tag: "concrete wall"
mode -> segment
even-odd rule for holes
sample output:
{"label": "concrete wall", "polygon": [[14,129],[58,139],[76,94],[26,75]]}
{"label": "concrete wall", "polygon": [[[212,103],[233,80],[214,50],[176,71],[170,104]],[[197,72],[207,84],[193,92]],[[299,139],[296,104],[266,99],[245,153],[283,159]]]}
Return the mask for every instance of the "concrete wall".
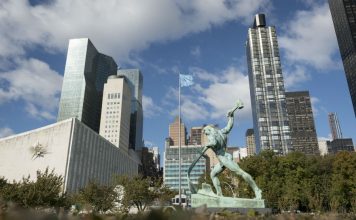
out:
{"label": "concrete wall", "polygon": [[[64,176],[64,189],[67,191],[76,191],[80,188],[85,186],[90,180],[96,180],[105,184],[110,183],[112,176],[123,174],[134,175],[138,173],[138,164],[141,162],[131,152],[127,153],[115,146],[78,120],[73,118],[58,123],[20,134],[0,139],[0,176],[3,176],[10,181],[15,180],[19,181],[25,176],[31,175],[31,179],[35,179],[37,170],[44,170],[48,167],[51,169],[55,168],[55,173]],[[32,149],[37,143],[41,144],[47,152],[41,157],[34,158]]]}
{"label": "concrete wall", "polygon": [[118,148],[107,140],[99,135],[88,127],[77,120],[75,120],[73,133],[73,137],[71,145],[71,150],[68,169],[68,178],[65,183],[67,190],[74,191],[86,185],[91,180],[97,180],[102,183],[107,184],[111,182],[113,176],[122,174],[133,175],[138,174],[138,165],[139,161],[135,158],[126,153],[123,149]]}
{"label": "concrete wall", "polygon": [[[5,138],[0,139],[0,176],[4,176],[10,181],[15,180],[20,181],[22,177],[30,175],[32,179],[36,179],[36,174],[37,170],[45,170],[47,167],[51,169],[55,168],[55,173],[65,176],[66,165],[67,161],[68,149],[71,134],[72,120],[66,120],[61,122],[47,126],[34,130]],[[40,143],[47,152],[41,157],[34,158],[33,155],[34,154],[33,147]]]}

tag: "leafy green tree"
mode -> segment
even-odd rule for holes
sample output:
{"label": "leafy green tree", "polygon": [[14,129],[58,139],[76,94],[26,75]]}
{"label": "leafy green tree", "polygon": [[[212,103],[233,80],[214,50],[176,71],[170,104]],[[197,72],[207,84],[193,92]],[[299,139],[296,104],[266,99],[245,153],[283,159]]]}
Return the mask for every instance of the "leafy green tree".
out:
{"label": "leafy green tree", "polygon": [[90,206],[90,208],[94,212],[104,212],[109,210],[113,208],[117,196],[114,190],[114,187],[112,186],[101,185],[94,181],[90,181],[84,188],[80,189],[78,193],[75,195],[73,197],[74,202],[80,205],[81,207]]}
{"label": "leafy green tree", "polygon": [[332,180],[330,196],[331,196],[330,201],[330,206],[333,211],[343,212],[356,211],[356,202],[355,204],[356,198],[356,157],[355,153],[345,152],[341,152],[335,155],[335,159],[333,163],[332,176]]}
{"label": "leafy green tree", "polygon": [[129,176],[117,176],[115,182],[116,185],[120,185],[124,187],[124,195],[122,200],[121,201],[123,208],[127,210],[133,205],[140,211],[144,211],[148,205],[150,205],[158,195],[156,191],[149,185],[151,185],[151,181],[149,178],[145,178],[141,176],[127,177]]}
{"label": "leafy green tree", "polygon": [[334,156],[332,155],[322,156],[313,156],[309,157],[308,162],[307,172],[309,173],[309,179],[307,182],[307,186],[305,189],[308,197],[309,203],[309,209],[312,211],[325,212],[330,210],[329,197],[331,185],[331,173]]}
{"label": "leafy green tree", "polygon": [[[278,208],[279,200],[283,193],[282,188],[283,184],[284,172],[281,170],[279,158],[273,151],[268,150],[262,151],[259,155],[251,156],[243,159],[240,163],[240,167],[251,175],[255,180],[257,185],[261,188],[263,197],[266,203],[266,206],[274,208]],[[253,193],[246,183],[241,183],[245,185],[245,188],[241,187],[238,187],[239,195],[247,194],[253,197]]]}
{"label": "leafy green tree", "polygon": [[69,205],[66,195],[63,191],[62,185],[63,181],[63,177],[55,174],[53,169],[50,173],[48,167],[44,172],[38,171],[36,181],[31,181],[29,176],[21,181],[3,185],[1,189],[0,196],[6,201],[10,201],[18,204],[24,207],[68,207]]}
{"label": "leafy green tree", "polygon": [[154,186],[156,181],[159,180],[161,172],[160,174],[160,172],[157,168],[154,162],[153,157],[153,153],[149,152],[147,147],[143,147],[142,149],[141,158],[142,165],[142,169],[141,173],[144,178],[149,178],[153,181],[151,181],[151,186]]}

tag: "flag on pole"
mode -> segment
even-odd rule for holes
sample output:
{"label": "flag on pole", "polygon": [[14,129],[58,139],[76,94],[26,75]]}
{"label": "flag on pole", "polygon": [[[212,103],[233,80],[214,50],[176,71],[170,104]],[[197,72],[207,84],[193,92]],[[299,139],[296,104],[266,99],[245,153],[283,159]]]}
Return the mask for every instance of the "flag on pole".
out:
{"label": "flag on pole", "polygon": [[180,86],[182,87],[186,87],[190,86],[194,84],[193,80],[193,76],[191,75],[189,75],[179,74],[180,82]]}

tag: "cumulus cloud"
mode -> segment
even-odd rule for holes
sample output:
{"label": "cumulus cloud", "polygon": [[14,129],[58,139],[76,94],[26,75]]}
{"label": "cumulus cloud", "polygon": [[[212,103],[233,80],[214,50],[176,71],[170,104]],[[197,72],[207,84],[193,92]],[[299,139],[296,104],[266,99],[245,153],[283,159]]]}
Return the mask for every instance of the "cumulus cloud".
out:
{"label": "cumulus cloud", "polygon": [[230,20],[249,20],[260,8],[265,8],[269,1],[263,0],[228,0],[224,1],[208,0],[198,0],[194,1],[186,0],[173,1],[159,0],[148,0],[144,1],[138,0],[108,0],[104,2],[100,0],[74,1],[70,0],[50,1],[44,4],[31,5],[28,0],[2,0],[0,4],[0,58],[9,57],[25,54],[28,48],[41,47],[51,52],[64,51],[69,38],[89,37],[102,52],[110,54],[120,59],[127,59],[131,52],[145,48],[151,43],[177,39],[187,34],[202,31]]}
{"label": "cumulus cloud", "polygon": [[147,96],[143,95],[142,99],[142,103],[143,107],[144,116],[150,118],[158,115],[162,112],[162,108],[155,103],[154,102],[152,98]]}
{"label": "cumulus cloud", "polygon": [[11,128],[5,127],[1,128],[0,129],[0,138],[6,137],[11,135],[15,133],[14,132]]}
{"label": "cumulus cloud", "polygon": [[[195,83],[191,88],[191,93],[183,91],[181,95],[181,107],[182,117],[186,120],[190,121],[206,119],[218,119],[226,116],[228,110],[234,107],[235,103],[239,98],[244,103],[245,107],[237,114],[239,118],[250,120],[251,118],[251,106],[249,88],[248,76],[243,74],[241,71],[236,68],[231,66],[224,70],[217,72],[209,72],[201,68],[195,67],[190,68],[189,72],[193,74]],[[178,89],[170,88],[163,102],[166,106],[170,105],[173,109],[171,115],[177,115],[178,111],[176,107],[169,104],[177,102]]]}
{"label": "cumulus cloud", "polygon": [[17,68],[13,70],[2,72],[0,72],[0,104],[7,102],[20,100],[25,102],[25,110],[31,115],[38,118],[50,119],[54,119],[53,111],[57,109],[62,82],[62,76],[48,66],[48,64],[36,59],[31,59],[27,60],[16,60]]}
{"label": "cumulus cloud", "polygon": [[[209,115],[213,118],[217,118],[225,116],[227,111],[232,108],[238,99],[242,100],[245,106],[238,115],[243,118],[251,118],[251,109],[250,94],[248,76],[244,74],[234,67],[230,67],[225,70],[219,73],[209,73],[202,70],[194,73],[200,78],[211,82],[208,86],[204,86],[200,88],[197,88],[202,95],[203,96],[199,99],[206,104],[210,105],[213,108]],[[215,76],[219,76],[219,78],[212,77]]]}
{"label": "cumulus cloud", "polygon": [[298,87],[301,84],[306,81],[310,80],[311,78],[310,74],[307,71],[304,66],[298,65],[294,66],[290,67],[292,68],[286,69],[285,68],[284,75],[284,84],[287,89],[290,89]]}
{"label": "cumulus cloud", "polygon": [[282,34],[279,38],[280,47],[285,53],[288,62],[292,63],[307,64],[319,70],[323,70],[340,67],[340,63],[336,62],[334,58],[333,58],[338,51],[338,47],[329,8],[327,3],[314,5],[310,10],[298,11],[292,19],[286,24]]}

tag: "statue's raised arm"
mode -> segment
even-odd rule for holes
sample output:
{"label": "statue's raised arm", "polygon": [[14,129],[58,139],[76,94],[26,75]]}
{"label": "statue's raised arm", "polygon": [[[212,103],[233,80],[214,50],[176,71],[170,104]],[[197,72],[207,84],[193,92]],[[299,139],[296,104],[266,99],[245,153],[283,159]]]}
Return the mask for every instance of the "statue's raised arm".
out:
{"label": "statue's raised arm", "polygon": [[228,120],[227,126],[225,128],[221,129],[221,132],[225,134],[228,134],[231,130],[233,126],[234,118],[234,112],[238,109],[242,109],[244,106],[243,102],[240,100],[238,100],[235,107],[229,111],[228,112],[227,114]]}

